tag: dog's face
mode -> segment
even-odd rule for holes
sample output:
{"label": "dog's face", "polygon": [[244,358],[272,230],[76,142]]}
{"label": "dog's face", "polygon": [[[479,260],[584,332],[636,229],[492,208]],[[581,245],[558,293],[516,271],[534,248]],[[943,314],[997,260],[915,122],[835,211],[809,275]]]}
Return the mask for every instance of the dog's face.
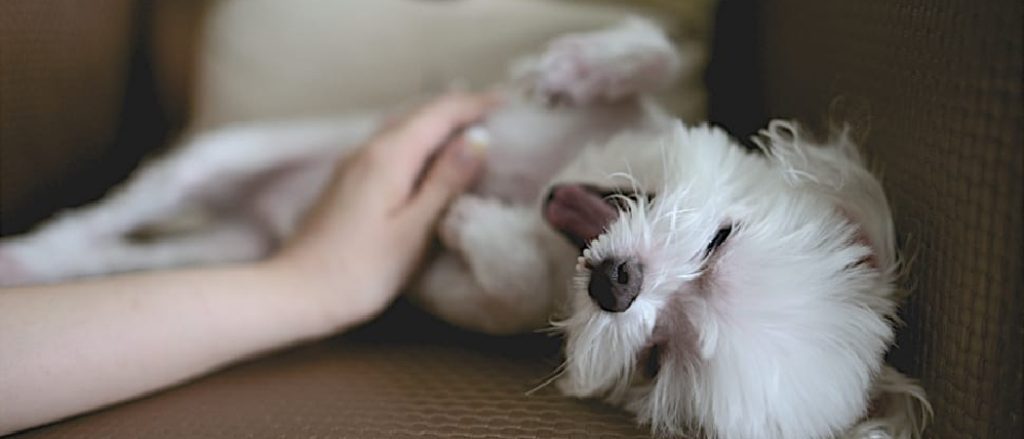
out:
{"label": "dog's face", "polygon": [[569,396],[601,397],[630,409],[659,433],[703,432],[714,438],[784,438],[829,437],[866,415],[873,380],[892,339],[894,254],[890,214],[879,184],[861,165],[856,153],[847,142],[822,146],[806,144],[790,125],[776,122],[762,134],[766,154],[743,150],[718,129],[677,127],[659,138],[627,137],[614,140],[606,149],[584,158],[552,187],[543,208],[547,223],[581,246],[567,317],[556,324],[566,332],[566,362],[559,386]]}

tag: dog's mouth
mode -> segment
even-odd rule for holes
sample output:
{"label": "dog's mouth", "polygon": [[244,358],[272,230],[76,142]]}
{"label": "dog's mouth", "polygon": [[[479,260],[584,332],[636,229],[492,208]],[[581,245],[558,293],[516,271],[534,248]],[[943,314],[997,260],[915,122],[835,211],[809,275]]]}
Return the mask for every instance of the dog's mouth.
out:
{"label": "dog's mouth", "polygon": [[581,249],[586,248],[589,243],[605,232],[610,224],[617,219],[621,211],[627,208],[627,199],[638,200],[641,196],[651,199],[651,195],[617,189],[609,189],[587,184],[562,184],[551,187],[543,207],[543,217],[547,223]]}

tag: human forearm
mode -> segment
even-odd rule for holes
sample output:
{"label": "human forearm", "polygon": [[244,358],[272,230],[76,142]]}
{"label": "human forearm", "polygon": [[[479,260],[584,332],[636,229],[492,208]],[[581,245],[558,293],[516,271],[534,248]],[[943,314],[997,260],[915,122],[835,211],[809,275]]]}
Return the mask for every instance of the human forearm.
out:
{"label": "human forearm", "polygon": [[245,357],[305,340],[333,333],[371,318],[388,306],[413,271],[433,231],[434,223],[451,198],[468,187],[483,164],[483,150],[461,141],[448,141],[460,128],[480,118],[495,101],[494,97],[454,95],[441,98],[373,139],[342,166],[342,170],[292,239],[269,261],[249,265],[129,275],[83,282],[0,291],[0,434],[48,422],[130,398],[186,380]]}
{"label": "human forearm", "polygon": [[319,285],[311,285],[278,263],[141,274],[71,284],[0,290],[0,400],[0,434],[44,423],[134,397],[172,385],[253,354],[327,334],[366,317],[357,309],[346,310],[328,309]]}

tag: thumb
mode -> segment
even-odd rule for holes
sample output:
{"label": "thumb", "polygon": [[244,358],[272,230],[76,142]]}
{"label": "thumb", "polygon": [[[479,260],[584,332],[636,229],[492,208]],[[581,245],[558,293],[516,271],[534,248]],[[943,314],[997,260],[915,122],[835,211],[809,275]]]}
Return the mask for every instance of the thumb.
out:
{"label": "thumb", "polygon": [[468,189],[483,168],[488,141],[485,131],[481,128],[471,128],[450,144],[445,146],[430,168],[426,172],[418,190],[407,207],[407,214],[410,220],[418,224],[429,225],[439,216],[453,198]]}

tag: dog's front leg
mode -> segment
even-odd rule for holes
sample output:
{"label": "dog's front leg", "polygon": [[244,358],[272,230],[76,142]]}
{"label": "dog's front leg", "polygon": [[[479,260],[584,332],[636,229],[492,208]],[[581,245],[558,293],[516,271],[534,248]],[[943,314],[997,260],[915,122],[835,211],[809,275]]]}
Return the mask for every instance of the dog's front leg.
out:
{"label": "dog's front leg", "polygon": [[494,200],[466,194],[454,202],[440,226],[440,236],[446,252],[432,262],[414,289],[414,295],[428,309],[451,323],[482,332],[497,334],[509,334],[545,327],[552,309],[552,275],[549,261],[540,243],[538,232],[540,226],[537,213],[528,208],[508,206]]}

